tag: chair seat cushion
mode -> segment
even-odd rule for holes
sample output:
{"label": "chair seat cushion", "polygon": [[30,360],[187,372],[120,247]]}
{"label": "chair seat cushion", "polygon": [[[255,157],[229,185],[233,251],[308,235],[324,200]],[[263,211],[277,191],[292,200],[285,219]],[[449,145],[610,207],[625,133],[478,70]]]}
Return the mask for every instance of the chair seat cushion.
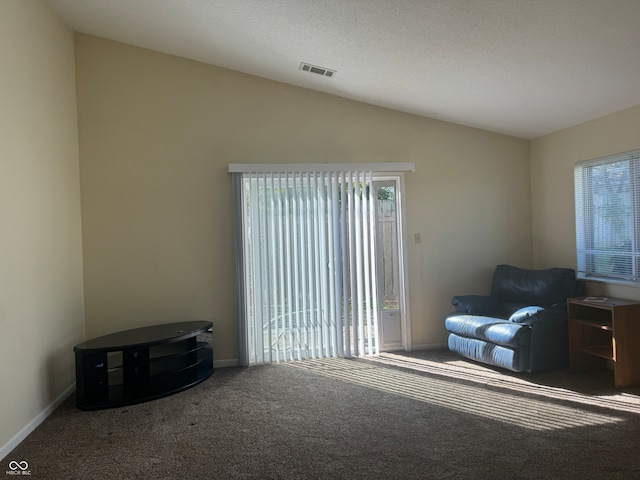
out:
{"label": "chair seat cushion", "polygon": [[531,328],[528,325],[497,318],[472,315],[458,315],[454,314],[446,318],[445,326],[448,331],[459,336],[464,337],[473,338],[508,347],[514,348],[529,345]]}

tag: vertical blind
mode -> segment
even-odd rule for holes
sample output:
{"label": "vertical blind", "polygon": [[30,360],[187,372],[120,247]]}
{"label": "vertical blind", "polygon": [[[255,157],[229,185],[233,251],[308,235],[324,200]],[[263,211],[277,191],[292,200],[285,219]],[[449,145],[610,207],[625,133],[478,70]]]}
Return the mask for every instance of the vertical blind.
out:
{"label": "vertical blind", "polygon": [[612,279],[636,282],[640,281],[640,151],[636,151],[576,164],[574,172],[575,191],[576,237],[578,272],[581,277]]}
{"label": "vertical blind", "polygon": [[349,169],[338,171],[239,172],[234,174],[236,206],[236,232],[242,247],[238,257],[240,364],[247,365],[314,358],[372,355],[379,353],[375,239],[375,218],[372,175],[371,171]]}

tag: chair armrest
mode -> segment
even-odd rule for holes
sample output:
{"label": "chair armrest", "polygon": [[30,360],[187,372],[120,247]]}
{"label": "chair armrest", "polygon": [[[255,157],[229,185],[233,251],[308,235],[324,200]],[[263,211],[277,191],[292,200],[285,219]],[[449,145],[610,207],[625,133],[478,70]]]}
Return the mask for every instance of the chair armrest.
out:
{"label": "chair armrest", "polygon": [[461,295],[459,296],[454,296],[451,301],[457,312],[473,315],[477,315],[490,316],[500,314],[502,309],[500,303],[495,301],[491,296],[483,295]]}
{"label": "chair armrest", "polygon": [[550,308],[532,315],[521,323],[529,325],[531,329],[530,350],[530,371],[542,371],[557,368],[562,368],[568,365],[568,325],[566,312],[561,308],[556,309]]}
{"label": "chair armrest", "polygon": [[527,324],[533,328],[540,328],[549,331],[556,331],[568,328],[567,327],[567,315],[565,310],[561,308],[547,308],[531,314],[522,319],[519,323]]}

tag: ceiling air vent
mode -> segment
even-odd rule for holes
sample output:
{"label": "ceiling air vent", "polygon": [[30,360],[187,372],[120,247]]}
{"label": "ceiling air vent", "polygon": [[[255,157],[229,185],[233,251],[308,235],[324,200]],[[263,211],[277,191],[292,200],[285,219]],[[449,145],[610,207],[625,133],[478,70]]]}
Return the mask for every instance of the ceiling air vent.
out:
{"label": "ceiling air vent", "polygon": [[337,72],[333,70],[322,67],[309,64],[302,62],[300,65],[300,70],[324,76],[329,78],[334,77]]}

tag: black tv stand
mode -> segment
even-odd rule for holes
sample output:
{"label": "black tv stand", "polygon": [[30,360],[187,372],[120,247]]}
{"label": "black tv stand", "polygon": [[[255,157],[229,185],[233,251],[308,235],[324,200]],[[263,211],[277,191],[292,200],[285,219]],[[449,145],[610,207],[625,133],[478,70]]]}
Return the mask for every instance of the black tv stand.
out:
{"label": "black tv stand", "polygon": [[123,406],[147,401],[179,392],[203,381],[213,374],[212,322],[192,321],[145,327],[119,332],[89,340],[74,347],[76,367],[76,407],[85,410],[90,410]]}

